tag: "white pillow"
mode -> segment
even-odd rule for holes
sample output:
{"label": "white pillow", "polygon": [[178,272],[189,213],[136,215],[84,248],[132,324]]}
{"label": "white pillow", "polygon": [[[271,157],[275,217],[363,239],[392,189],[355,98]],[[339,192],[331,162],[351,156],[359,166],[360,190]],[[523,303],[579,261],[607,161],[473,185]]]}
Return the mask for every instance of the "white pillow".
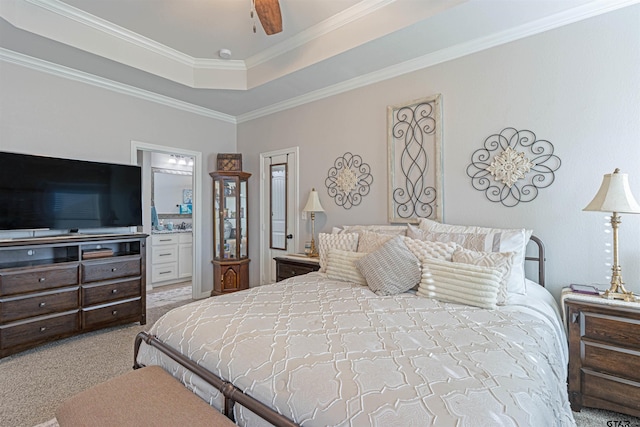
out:
{"label": "white pillow", "polygon": [[[509,293],[526,294],[524,265],[526,253],[526,247],[533,230],[519,229],[505,229],[442,224],[426,219],[421,219],[419,225],[421,230],[426,231],[430,238],[434,238],[439,241],[455,241],[465,248],[485,252],[516,252],[510,275],[507,279],[507,289]],[[461,244],[460,239],[465,239]]]}
{"label": "white pillow", "polygon": [[355,261],[356,261],[366,255],[366,253],[362,253],[349,251],[345,251],[334,248],[330,248],[328,252],[327,258],[326,273],[329,278],[338,280],[351,282],[366,286],[367,285],[366,281],[355,265]]}
{"label": "white pillow", "polygon": [[342,227],[342,231],[338,231],[341,233],[358,233],[362,231],[368,231],[382,234],[397,235],[406,235],[406,231],[407,229],[406,225],[346,225]]}
{"label": "white pillow", "polygon": [[393,295],[404,292],[414,287],[420,281],[421,275],[420,263],[413,253],[409,250],[403,241],[401,236],[395,236],[376,251],[367,254],[355,262],[356,266],[365,279],[367,284],[372,291],[379,295]]}
{"label": "white pillow", "polygon": [[478,266],[431,259],[422,264],[422,275],[417,294],[429,298],[458,303],[489,309],[497,309],[497,298],[503,274],[501,270],[497,268]]}
{"label": "white pillow", "polygon": [[362,231],[358,232],[358,236],[359,235],[357,251],[367,253],[372,252],[378,249],[385,243],[389,240],[394,237],[394,235],[378,233],[369,231]]}
{"label": "white pillow", "polygon": [[330,248],[334,248],[342,250],[355,252],[357,250],[358,240],[358,234],[354,233],[342,233],[336,234],[320,233],[318,237],[318,247],[320,268],[319,272],[325,272],[326,268],[327,256]]}
{"label": "white pillow", "polygon": [[505,305],[508,297],[508,285],[507,281],[511,274],[516,253],[514,252],[481,252],[471,250],[458,246],[453,253],[452,261],[458,263],[470,264],[474,265],[497,268],[501,270],[503,277],[501,281],[497,299],[497,305]]}
{"label": "white pillow", "polygon": [[434,241],[426,241],[415,239],[408,237],[403,237],[404,242],[412,253],[422,262],[426,258],[434,258],[448,261],[452,261],[452,257],[454,252],[458,246],[456,243],[448,242],[449,243]]}

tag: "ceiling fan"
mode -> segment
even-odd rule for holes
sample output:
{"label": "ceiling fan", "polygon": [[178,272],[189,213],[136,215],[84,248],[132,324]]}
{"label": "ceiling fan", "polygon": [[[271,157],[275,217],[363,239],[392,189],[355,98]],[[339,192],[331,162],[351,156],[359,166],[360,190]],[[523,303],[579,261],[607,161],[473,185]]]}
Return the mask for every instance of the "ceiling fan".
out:
{"label": "ceiling fan", "polygon": [[[282,32],[282,19],[280,7],[278,0],[252,0],[252,9],[251,16],[253,19],[253,11],[254,9],[267,35],[273,35]],[[253,31],[256,32],[256,28],[254,23]]]}

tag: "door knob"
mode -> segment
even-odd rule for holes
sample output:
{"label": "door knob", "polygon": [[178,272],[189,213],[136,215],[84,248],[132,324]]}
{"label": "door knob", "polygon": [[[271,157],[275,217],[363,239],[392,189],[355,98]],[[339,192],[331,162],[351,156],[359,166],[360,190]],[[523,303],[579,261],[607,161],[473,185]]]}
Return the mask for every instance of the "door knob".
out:
{"label": "door knob", "polygon": [[288,239],[292,239],[293,237],[293,235],[291,234],[289,234],[285,237]]}

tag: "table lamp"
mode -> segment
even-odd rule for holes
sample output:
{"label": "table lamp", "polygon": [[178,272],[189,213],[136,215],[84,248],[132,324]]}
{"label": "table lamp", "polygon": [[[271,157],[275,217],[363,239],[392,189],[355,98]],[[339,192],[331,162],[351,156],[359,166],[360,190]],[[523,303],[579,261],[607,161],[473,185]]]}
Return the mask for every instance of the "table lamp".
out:
{"label": "table lamp", "polygon": [[311,212],[312,230],[312,234],[310,251],[309,256],[312,257],[317,257],[319,256],[314,237],[315,237],[315,212],[325,212],[321,205],[319,199],[317,191],[313,188],[310,193],[306,204],[303,210],[305,212]]}
{"label": "table lamp", "polygon": [[611,219],[611,226],[613,230],[613,261],[611,281],[611,287],[606,291],[603,296],[610,299],[623,299],[626,301],[636,301],[633,293],[625,289],[621,274],[621,269],[618,259],[618,229],[621,222],[619,213],[640,213],[640,206],[634,198],[630,190],[628,180],[628,175],[621,173],[617,167],[612,174],[605,174],[600,188],[594,198],[583,210],[589,211],[612,212]]}

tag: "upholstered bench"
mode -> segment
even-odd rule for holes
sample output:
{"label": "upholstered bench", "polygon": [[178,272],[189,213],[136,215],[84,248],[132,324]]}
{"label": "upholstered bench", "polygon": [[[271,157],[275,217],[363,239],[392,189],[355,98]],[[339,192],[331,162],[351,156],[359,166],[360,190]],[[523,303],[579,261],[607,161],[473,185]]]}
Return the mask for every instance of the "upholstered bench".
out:
{"label": "upholstered bench", "polygon": [[149,366],[130,372],[97,385],[70,398],[61,405],[56,412],[56,417],[60,426],[76,427],[80,426],[105,427],[180,426],[233,427],[235,424],[188,389],[159,366]]}

